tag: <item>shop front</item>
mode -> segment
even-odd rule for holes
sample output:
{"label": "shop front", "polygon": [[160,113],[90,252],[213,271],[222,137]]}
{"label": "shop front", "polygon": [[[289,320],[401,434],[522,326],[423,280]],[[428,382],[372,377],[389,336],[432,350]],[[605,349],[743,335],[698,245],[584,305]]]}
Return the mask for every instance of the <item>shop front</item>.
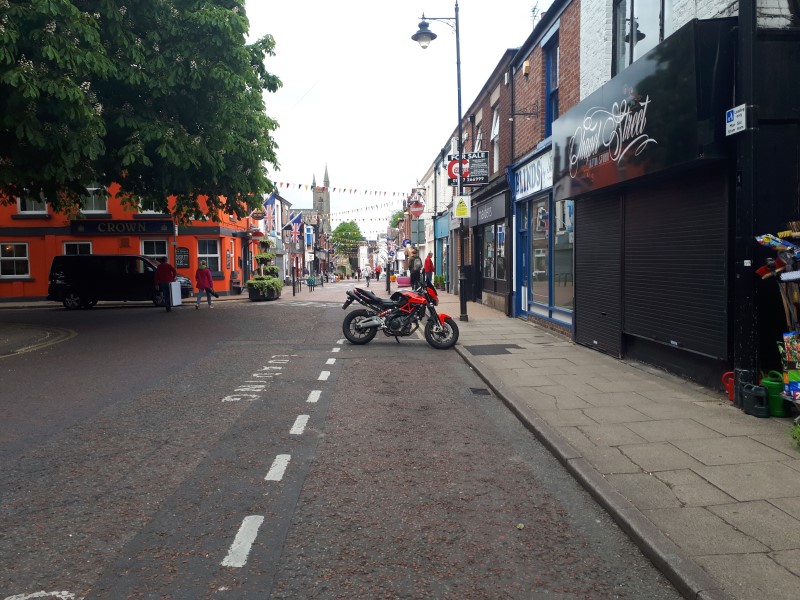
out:
{"label": "shop front", "polygon": [[515,259],[516,271],[514,297],[514,315],[534,321],[568,334],[572,325],[573,291],[574,280],[573,273],[573,203],[571,199],[554,200],[552,193],[553,169],[553,151],[549,148],[543,152],[534,153],[509,168],[512,174],[516,240]]}
{"label": "shop front", "polygon": [[[655,365],[713,386],[730,364],[730,261],[731,184],[735,162],[725,138],[725,110],[733,98],[734,18],[691,22],[554,122],[554,218],[574,213],[574,229],[569,221],[570,239],[574,234],[574,341],[617,357],[628,357]],[[529,217],[531,224],[539,221],[538,213]]]}
{"label": "shop front", "polygon": [[508,314],[511,295],[511,271],[508,258],[511,254],[510,244],[511,240],[507,234],[509,224],[508,214],[509,194],[504,185],[502,191],[479,202],[473,201],[470,221],[473,225],[474,254],[473,287],[476,298],[482,303]]}
{"label": "shop front", "polygon": [[449,212],[446,212],[435,218],[434,225],[435,245],[434,256],[435,276],[444,276],[444,288],[449,292],[451,284],[450,274],[450,266],[449,239],[450,223]]}

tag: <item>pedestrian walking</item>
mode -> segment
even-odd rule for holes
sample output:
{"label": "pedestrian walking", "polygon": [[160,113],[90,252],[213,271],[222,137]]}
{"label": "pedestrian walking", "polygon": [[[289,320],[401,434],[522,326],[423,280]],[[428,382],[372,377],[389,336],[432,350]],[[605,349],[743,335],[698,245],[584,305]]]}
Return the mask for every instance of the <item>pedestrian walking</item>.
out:
{"label": "pedestrian walking", "polygon": [[432,282],[435,270],[433,260],[432,261],[433,252],[429,251],[426,258],[424,262],[423,270],[424,274],[424,279],[427,286],[432,286],[434,282]]}
{"label": "pedestrian walking", "polygon": [[375,271],[376,281],[379,281],[380,277],[381,269],[380,265],[376,265]]}
{"label": "pedestrian walking", "polygon": [[411,289],[414,290],[420,287],[421,273],[423,266],[423,260],[419,257],[416,249],[411,249],[411,256],[408,263],[410,274],[410,281]]}
{"label": "pedestrian walking", "polygon": [[168,262],[166,257],[160,257],[156,260],[159,263],[154,274],[155,287],[161,291],[166,311],[170,312],[172,308],[172,302],[170,284],[176,280],[177,272],[175,268]]}
{"label": "pedestrian walking", "polygon": [[367,287],[369,287],[370,283],[370,279],[372,274],[371,268],[367,265],[364,269],[363,273],[365,278]]}
{"label": "pedestrian walking", "polygon": [[206,261],[200,261],[199,266],[195,274],[195,278],[197,290],[195,308],[199,310],[202,295],[205,291],[208,307],[213,308],[211,297],[213,296],[218,297],[218,296],[213,289],[213,280],[211,271],[207,267]]}

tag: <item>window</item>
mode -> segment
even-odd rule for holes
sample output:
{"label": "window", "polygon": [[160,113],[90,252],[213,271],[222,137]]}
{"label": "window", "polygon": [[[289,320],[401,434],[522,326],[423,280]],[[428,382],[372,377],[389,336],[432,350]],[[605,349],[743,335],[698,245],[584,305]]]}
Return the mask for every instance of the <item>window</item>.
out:
{"label": "window", "polygon": [[478,129],[474,150],[477,152],[482,150],[483,137],[482,134],[482,129]]}
{"label": "window", "polygon": [[168,244],[166,240],[142,240],[141,251],[143,255],[153,259],[156,259],[160,257],[168,257]]}
{"label": "window", "polygon": [[499,110],[496,106],[493,110],[493,118],[490,138],[493,156],[493,166],[492,173],[496,173],[500,167],[500,152],[499,127],[500,121],[499,114]]}
{"label": "window", "polygon": [[24,277],[30,274],[29,266],[28,249],[27,243],[2,243],[0,246],[0,278]]}
{"label": "window", "polygon": [[507,276],[506,266],[505,245],[505,224],[498,223],[496,227],[497,232],[496,251],[496,278],[499,280],[505,280]]}
{"label": "window", "polygon": [[200,239],[198,242],[198,261],[205,260],[210,271],[220,271],[220,264],[218,240],[214,239],[206,240]]}
{"label": "window", "polygon": [[673,0],[614,0],[613,13],[613,41],[614,49],[612,65],[613,74],[617,74],[657,45],[673,32],[672,21],[672,8]]}
{"label": "window", "polygon": [[482,272],[485,279],[495,279],[495,226],[492,224],[484,227],[483,246],[483,259]]}
{"label": "window", "polygon": [[105,188],[100,186],[97,184],[92,184],[92,186],[87,186],[87,194],[84,194],[81,198],[82,208],[82,212],[87,213],[107,213],[107,192]]}
{"label": "window", "polygon": [[139,204],[139,214],[166,214],[162,208],[160,208],[154,199],[142,199]]}
{"label": "window", "polygon": [[64,242],[63,247],[63,253],[66,255],[90,255],[92,250],[92,246],[91,242]]}
{"label": "window", "polygon": [[37,194],[30,193],[30,190],[25,189],[22,194],[18,199],[18,213],[32,213],[47,214],[47,205],[43,194],[41,191]]}
{"label": "window", "polygon": [[531,288],[531,294],[533,302],[547,306],[550,300],[548,274],[549,252],[549,217],[547,207],[547,197],[543,199],[531,202],[530,210],[531,218],[531,232],[530,236],[531,250],[531,270],[530,274]]}
{"label": "window", "polygon": [[552,123],[559,117],[559,60],[560,54],[559,47],[558,34],[556,33],[547,44],[544,48],[546,73],[545,86],[546,103],[545,110],[545,137],[550,137],[552,134]]}

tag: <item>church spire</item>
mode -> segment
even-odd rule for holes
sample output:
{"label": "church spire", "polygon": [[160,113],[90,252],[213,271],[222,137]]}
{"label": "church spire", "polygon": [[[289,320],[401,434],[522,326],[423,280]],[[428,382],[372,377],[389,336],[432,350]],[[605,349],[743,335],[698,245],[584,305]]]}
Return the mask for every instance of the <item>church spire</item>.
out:
{"label": "church spire", "polygon": [[312,188],[316,188],[316,183],[315,174],[312,174]]}
{"label": "church spire", "polygon": [[323,185],[327,188],[328,188],[330,184],[329,183],[328,168],[326,163],[325,169]]}

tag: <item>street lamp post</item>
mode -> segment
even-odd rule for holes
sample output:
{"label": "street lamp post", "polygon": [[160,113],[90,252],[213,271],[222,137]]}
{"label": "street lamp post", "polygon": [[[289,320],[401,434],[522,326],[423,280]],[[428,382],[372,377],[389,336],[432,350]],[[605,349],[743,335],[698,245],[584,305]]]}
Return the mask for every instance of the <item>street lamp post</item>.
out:
{"label": "street lamp post", "polygon": [[[456,43],[457,89],[458,116],[457,140],[458,150],[457,188],[459,197],[463,195],[462,167],[463,153],[461,78],[459,19],[459,11],[458,0],[455,4],[455,17],[426,18],[423,12],[419,26],[419,30],[412,36],[412,40],[417,41],[424,50],[438,36],[429,30],[428,20],[443,22],[455,30]],[[459,246],[460,256],[459,277],[460,321],[468,321],[467,308],[467,282],[468,278],[465,266],[465,239],[463,218],[461,218],[459,229]]]}

